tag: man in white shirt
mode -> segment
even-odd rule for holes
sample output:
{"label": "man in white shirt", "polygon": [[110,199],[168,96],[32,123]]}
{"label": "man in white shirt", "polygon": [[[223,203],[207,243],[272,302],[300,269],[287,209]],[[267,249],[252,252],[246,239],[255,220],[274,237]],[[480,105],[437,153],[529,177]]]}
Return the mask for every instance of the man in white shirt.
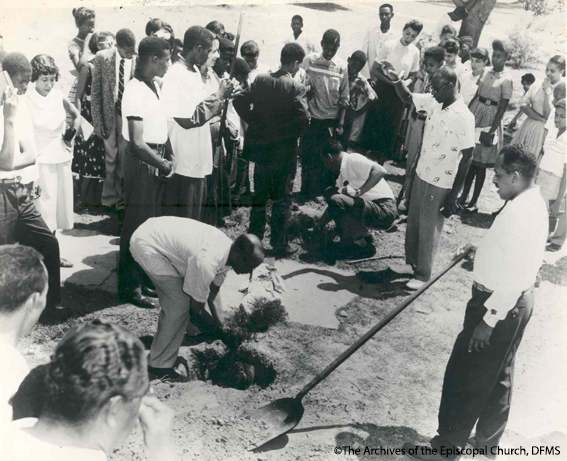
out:
{"label": "man in white shirt", "polygon": [[[224,339],[224,318],[219,291],[231,267],[238,274],[250,273],[264,260],[264,251],[258,238],[250,234],[240,235],[234,242],[215,227],[190,219],[175,217],[148,218],[132,235],[130,247],[133,257],[149,276],[157,289],[161,308],[156,335],[153,340],[148,360],[150,374],[154,377],[178,382],[183,379],[174,369],[178,352],[190,321],[203,332],[215,334]],[[205,309],[206,303],[210,309],[211,315]]]}
{"label": "man in white shirt", "polygon": [[[357,153],[347,153],[339,141],[331,139],[323,151],[323,161],[326,168],[339,174],[335,187],[326,191],[325,196],[328,207],[317,223],[316,229],[326,225],[329,221],[334,220],[340,235],[343,255],[351,258],[354,254],[358,257],[372,256],[375,252],[372,235],[366,226],[389,228],[397,216],[397,208],[392,190],[384,178],[387,172],[383,166]],[[360,239],[365,239],[365,245],[362,250],[353,243]],[[361,251],[366,253],[361,256]]]}
{"label": "man in white shirt", "polygon": [[393,79],[396,91],[404,102],[413,102],[417,111],[424,110],[427,114],[421,151],[411,191],[405,244],[406,256],[406,264],[389,266],[395,273],[414,275],[414,279],[410,280],[406,286],[411,289],[418,289],[431,278],[432,270],[446,218],[455,213],[457,209],[456,201],[463,184],[470,164],[475,143],[475,122],[474,117],[457,93],[457,77],[453,70],[443,67],[434,74],[431,81],[431,94],[412,94],[393,69],[389,69],[389,76]]}
{"label": "man in white shirt", "polygon": [[371,76],[370,71],[382,46],[387,42],[395,38],[393,31],[390,30],[390,26],[391,20],[394,16],[393,7],[391,4],[384,4],[380,6],[379,11],[380,25],[366,32],[361,50],[365,52],[367,57],[367,61],[360,74],[365,78],[369,80]]}
{"label": "man in white shirt", "polygon": [[308,38],[303,30],[303,20],[302,16],[298,15],[293,15],[291,23],[291,27],[293,32],[292,36],[285,40],[284,44],[295,42],[302,46],[304,50],[306,55],[317,52],[318,48],[314,42]]}
{"label": "man in white shirt", "polygon": [[206,177],[213,172],[213,156],[209,120],[215,116],[220,115],[226,98],[233,94],[234,84],[222,79],[217,93],[208,94],[197,67],[206,63],[212,48],[214,37],[211,32],[201,26],[192,26],[186,32],[184,38],[184,47],[178,61],[174,63],[163,79],[162,101],[168,121],[169,137],[176,162],[174,175],[166,186],[164,194],[164,213],[177,216],[201,220],[203,200],[206,196]]}
{"label": "man in white shirt", "polygon": [[46,269],[42,261],[42,256],[35,249],[22,245],[2,245],[0,249],[0,368],[2,372],[0,379],[0,427],[12,420],[12,409],[8,402],[15,393],[23,380],[30,371],[25,359],[16,348],[19,340],[33,329],[45,307],[48,288],[48,278]]}
{"label": "man in white shirt", "polygon": [[[430,446],[438,451],[434,454],[419,453],[411,459],[435,461],[459,459],[458,449],[464,449],[467,442],[481,451],[489,459],[496,459],[499,442],[505,429],[509,416],[515,355],[534,306],[533,284],[543,260],[548,227],[546,206],[538,187],[534,183],[537,163],[534,155],[517,145],[503,148],[496,162],[494,180],[499,196],[507,202],[477,248],[469,244],[476,253],[474,260],[474,280],[471,298],[467,305],[463,329],[457,338],[445,372],[439,415],[438,435],[431,440]],[[406,452],[417,447],[413,444],[405,444]],[[468,438],[476,423],[476,436]],[[446,453],[451,449],[451,455],[441,456],[442,447]]]}

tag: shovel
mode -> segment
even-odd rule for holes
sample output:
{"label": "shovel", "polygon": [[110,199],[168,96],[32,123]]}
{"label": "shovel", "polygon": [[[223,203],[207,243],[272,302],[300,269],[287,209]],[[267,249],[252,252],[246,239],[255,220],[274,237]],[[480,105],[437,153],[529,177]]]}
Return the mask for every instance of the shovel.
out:
{"label": "shovel", "polygon": [[361,337],[307,384],[294,398],[288,398],[278,399],[254,411],[250,417],[263,432],[262,438],[252,445],[249,449],[251,451],[288,432],[298,425],[304,413],[302,401],[305,395],[328,376],[371,338],[447,272],[470,253],[472,247],[467,247],[464,252],[457,257],[439,273],[432,278],[419,289],[386,315],[382,320]]}

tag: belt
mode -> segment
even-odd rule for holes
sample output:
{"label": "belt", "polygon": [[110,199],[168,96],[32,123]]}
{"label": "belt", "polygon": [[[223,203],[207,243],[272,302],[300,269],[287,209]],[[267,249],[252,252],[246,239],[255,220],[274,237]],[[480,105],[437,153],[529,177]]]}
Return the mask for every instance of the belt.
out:
{"label": "belt", "polygon": [[478,98],[480,102],[488,106],[498,106],[499,104],[499,102],[491,100],[492,99],[485,98],[481,96],[478,97]]}
{"label": "belt", "polygon": [[164,148],[165,146],[165,144],[161,144],[147,143],[147,144],[150,148],[154,150],[158,150]]}
{"label": "belt", "polygon": [[[493,290],[488,289],[488,288],[481,284],[475,281],[473,283],[473,287],[480,291],[487,293],[493,293]],[[533,287],[533,285],[527,289],[523,291],[522,290],[521,296],[528,294],[532,291]]]}
{"label": "belt", "polygon": [[21,178],[22,177],[18,176],[14,178],[12,178],[0,179],[0,185],[6,185],[4,186],[13,185],[19,185],[21,182]]}

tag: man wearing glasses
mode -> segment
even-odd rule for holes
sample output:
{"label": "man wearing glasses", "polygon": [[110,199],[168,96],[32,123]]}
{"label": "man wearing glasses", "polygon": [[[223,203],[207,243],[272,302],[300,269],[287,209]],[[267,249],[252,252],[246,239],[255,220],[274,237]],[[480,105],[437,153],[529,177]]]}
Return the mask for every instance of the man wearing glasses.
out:
{"label": "man wearing glasses", "polygon": [[406,103],[413,102],[417,111],[424,110],[427,114],[422,147],[411,192],[405,244],[406,264],[391,265],[390,269],[397,273],[414,276],[406,285],[410,289],[417,290],[431,278],[433,262],[438,248],[445,220],[457,211],[456,199],[462,187],[470,164],[475,143],[475,122],[474,117],[457,92],[457,76],[451,69],[443,68],[437,71],[432,77],[431,94],[414,94],[409,91],[390,63],[384,61],[382,65],[383,73],[392,80],[398,95]]}

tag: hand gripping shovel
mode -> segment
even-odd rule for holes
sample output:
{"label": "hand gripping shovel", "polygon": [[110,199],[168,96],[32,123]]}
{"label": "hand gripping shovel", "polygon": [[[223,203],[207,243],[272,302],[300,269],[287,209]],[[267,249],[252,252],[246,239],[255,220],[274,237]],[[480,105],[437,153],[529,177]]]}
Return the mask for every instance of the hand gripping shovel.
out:
{"label": "hand gripping shovel", "polygon": [[306,394],[333,372],[337,368],[370,339],[446,273],[469,254],[471,248],[467,247],[464,252],[457,257],[453,261],[418,290],[406,299],[390,312],[377,324],[361,337],[308,383],[294,398],[288,398],[278,399],[254,411],[250,416],[262,429],[263,433],[260,439],[251,446],[250,450],[258,448],[277,437],[286,433],[298,425],[304,413],[302,401]]}

